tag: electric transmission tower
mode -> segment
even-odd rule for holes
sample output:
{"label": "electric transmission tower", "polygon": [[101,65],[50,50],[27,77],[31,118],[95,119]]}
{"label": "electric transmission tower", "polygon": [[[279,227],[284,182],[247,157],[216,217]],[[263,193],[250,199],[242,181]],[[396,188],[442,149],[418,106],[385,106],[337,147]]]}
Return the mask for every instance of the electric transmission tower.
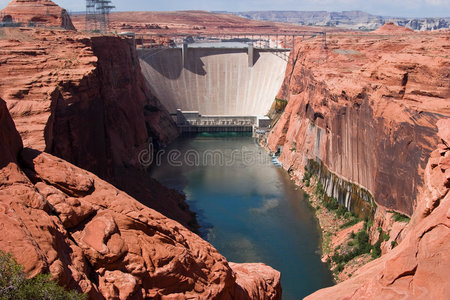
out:
{"label": "electric transmission tower", "polygon": [[86,13],[85,22],[86,20],[85,29],[87,31],[93,31],[102,33],[106,33],[109,28],[109,15],[111,10],[116,7],[112,5],[112,1],[108,0],[86,0]]}

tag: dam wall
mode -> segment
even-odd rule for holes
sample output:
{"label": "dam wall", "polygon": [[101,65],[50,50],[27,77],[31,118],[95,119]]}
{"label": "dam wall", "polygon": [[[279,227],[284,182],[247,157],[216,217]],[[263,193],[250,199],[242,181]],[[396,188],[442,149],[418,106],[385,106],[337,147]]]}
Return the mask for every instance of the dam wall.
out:
{"label": "dam wall", "polygon": [[177,108],[186,111],[197,111],[203,115],[254,116],[262,116],[267,114],[283,82],[289,53],[288,49],[253,49],[253,60],[249,61],[250,52],[247,47],[243,48],[190,48],[144,49],[138,49],[142,71],[149,87],[170,113],[176,113]]}

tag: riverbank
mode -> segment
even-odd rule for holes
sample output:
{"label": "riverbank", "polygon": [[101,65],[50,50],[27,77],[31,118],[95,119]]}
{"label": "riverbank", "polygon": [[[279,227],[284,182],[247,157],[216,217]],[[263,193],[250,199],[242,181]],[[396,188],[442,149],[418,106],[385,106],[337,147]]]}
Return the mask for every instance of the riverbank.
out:
{"label": "riverbank", "polygon": [[364,225],[364,221],[356,219],[353,215],[346,213],[339,215],[338,208],[334,210],[326,207],[318,191],[318,178],[314,176],[304,181],[292,176],[291,178],[296,184],[304,190],[306,199],[312,207],[319,224],[322,236],[321,243],[321,257],[323,262],[327,262],[336,282],[339,283],[351,277],[355,271],[365,264],[372,260],[372,256],[366,253],[354,258],[344,264],[335,262],[333,258],[342,248],[342,252],[350,253],[349,249],[343,249],[354,246],[354,240],[357,233],[362,232]]}

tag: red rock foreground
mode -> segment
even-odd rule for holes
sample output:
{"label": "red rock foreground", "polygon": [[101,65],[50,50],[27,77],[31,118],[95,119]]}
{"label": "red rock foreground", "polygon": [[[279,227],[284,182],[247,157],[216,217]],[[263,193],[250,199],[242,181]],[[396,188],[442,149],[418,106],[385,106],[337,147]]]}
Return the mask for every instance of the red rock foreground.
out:
{"label": "red rock foreground", "polygon": [[425,171],[425,188],[419,198],[418,205],[406,230],[406,236],[399,246],[387,254],[358,270],[351,279],[332,287],[321,290],[307,297],[306,300],[321,299],[447,299],[450,294],[450,193],[450,120],[438,121],[441,142],[432,154]]}
{"label": "red rock foreground", "polygon": [[61,27],[70,30],[75,30],[69,15],[66,10],[49,0],[12,0],[5,9],[1,10],[3,21],[7,22],[10,21],[26,23],[33,23],[37,25],[52,26]]}
{"label": "red rock foreground", "polygon": [[209,244],[179,224],[148,208],[94,175],[56,157],[29,148],[22,150],[22,142],[4,102],[0,100],[0,222],[0,249],[12,253],[30,276],[49,271],[60,284],[88,293],[91,299],[141,299],[145,298],[168,299],[281,299],[280,273],[263,264],[231,264]]}

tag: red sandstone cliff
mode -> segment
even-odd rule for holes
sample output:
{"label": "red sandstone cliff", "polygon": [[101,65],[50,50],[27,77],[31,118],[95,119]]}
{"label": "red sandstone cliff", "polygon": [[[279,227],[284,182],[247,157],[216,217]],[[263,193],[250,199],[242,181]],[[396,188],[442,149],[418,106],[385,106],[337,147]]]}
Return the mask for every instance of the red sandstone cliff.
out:
{"label": "red sandstone cliff", "polygon": [[3,28],[0,37],[0,74],[0,95],[7,103],[25,146],[51,153],[93,173],[117,186],[145,204],[186,225],[192,224],[192,216],[181,195],[162,186],[142,172],[138,157],[140,151],[148,148],[148,144],[151,140],[156,148],[167,144],[177,136],[177,128],[168,113],[146,87],[132,41],[116,37],[98,37],[90,38],[82,34],[70,31],[56,31],[22,28]]}
{"label": "red sandstone cliff", "polygon": [[3,21],[10,21],[26,23],[32,23],[37,25],[54,26],[70,30],[75,30],[69,15],[66,10],[49,0],[12,0],[7,6],[7,7],[0,11],[3,17]]}
{"label": "red sandstone cliff", "polygon": [[28,148],[23,150],[21,140],[3,101],[0,99],[0,180],[0,226],[2,230],[0,237],[0,249],[12,253],[30,276],[47,271],[62,285],[88,293],[91,299],[130,299],[157,298],[184,299],[188,298],[205,299],[281,299],[280,273],[263,264],[230,264],[209,244],[179,224],[148,208],[94,175],[52,155]]}
{"label": "red sandstone cliff", "polygon": [[[378,227],[391,235],[389,241],[382,243],[383,256],[361,268],[348,280],[336,286],[316,292],[306,299],[445,299],[449,292],[449,218],[450,200],[448,191],[450,187],[448,167],[450,115],[450,58],[442,53],[448,52],[450,39],[449,34],[423,35],[407,32],[388,24],[379,31],[369,35],[347,34],[327,35],[327,46],[320,39],[300,41],[291,56],[284,84],[277,98],[288,101],[283,113],[278,112],[280,118],[267,140],[268,147],[274,152],[282,146],[280,160],[294,177],[302,178],[309,160],[323,162],[320,172],[334,175],[326,180],[324,187],[327,193],[340,198],[341,203],[354,208],[355,203],[348,203],[339,186],[345,181],[350,182],[348,194],[350,198],[362,188],[368,189],[377,205],[372,207],[376,212],[371,235],[372,242],[377,241]],[[394,223],[388,210],[394,210],[412,216],[410,225]],[[393,249],[391,242],[400,244]]]}
{"label": "red sandstone cliff", "polygon": [[421,191],[416,208],[409,225],[406,229],[406,236],[399,246],[387,254],[363,267],[354,274],[351,279],[332,287],[321,290],[307,297],[308,300],[319,299],[447,299],[450,294],[450,279],[449,275],[450,261],[450,126],[449,119],[438,122],[440,142],[437,147],[432,153],[427,165],[424,176],[425,188]]}
{"label": "red sandstone cliff", "polygon": [[308,159],[320,159],[331,172],[370,191],[378,205],[410,215],[414,209],[419,187],[423,184],[423,172],[430,153],[437,145],[436,120],[450,116],[450,59],[444,55],[449,49],[450,35],[421,35],[404,33],[400,36],[358,35],[328,35],[326,48],[321,39],[298,41],[297,46],[291,57],[284,84],[278,97],[289,102],[283,114],[268,138],[268,146],[273,152],[280,146],[284,146],[280,159],[285,167],[301,178]]}

